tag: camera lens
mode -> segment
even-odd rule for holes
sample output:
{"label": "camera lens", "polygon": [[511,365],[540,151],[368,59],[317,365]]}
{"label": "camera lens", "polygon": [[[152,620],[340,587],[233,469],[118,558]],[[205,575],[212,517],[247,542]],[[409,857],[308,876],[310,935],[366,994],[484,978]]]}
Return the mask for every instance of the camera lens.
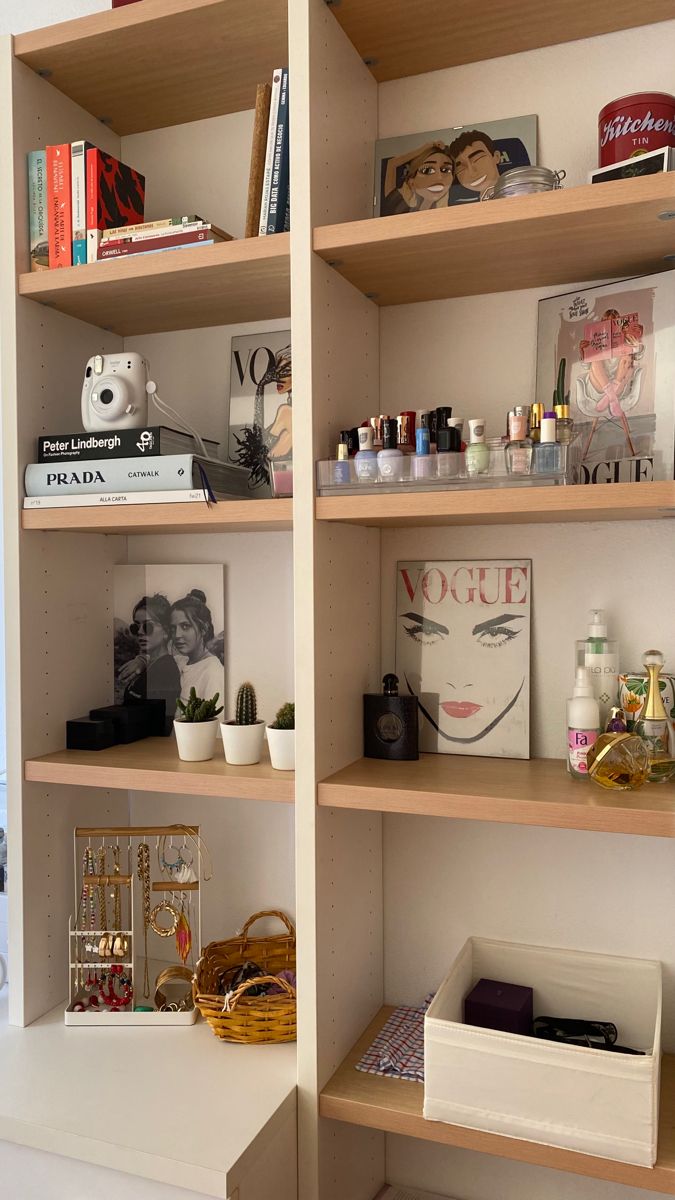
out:
{"label": "camera lens", "polygon": [[103,388],[99,393],[99,400],[101,404],[108,405],[113,401],[114,397],[113,391],[109,388]]}

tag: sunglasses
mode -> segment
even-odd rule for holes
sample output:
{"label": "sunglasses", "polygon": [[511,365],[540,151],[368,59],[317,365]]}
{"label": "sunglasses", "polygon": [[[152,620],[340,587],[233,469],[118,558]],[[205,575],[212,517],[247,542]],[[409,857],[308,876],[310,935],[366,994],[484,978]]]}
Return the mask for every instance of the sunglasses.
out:
{"label": "sunglasses", "polygon": [[132,622],[129,627],[131,635],[135,637],[140,634],[151,635],[155,630],[157,628],[156,623],[149,619],[138,622]]}

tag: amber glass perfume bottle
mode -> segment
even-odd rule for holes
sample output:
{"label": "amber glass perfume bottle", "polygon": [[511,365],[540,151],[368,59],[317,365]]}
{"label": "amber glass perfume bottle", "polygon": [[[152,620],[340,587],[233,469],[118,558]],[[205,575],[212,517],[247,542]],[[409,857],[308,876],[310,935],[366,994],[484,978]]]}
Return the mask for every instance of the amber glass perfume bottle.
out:
{"label": "amber glass perfume bottle", "polygon": [[664,656],[659,650],[648,650],[643,657],[643,663],[649,678],[646,699],[635,730],[647,745],[650,766],[649,777],[650,782],[659,782],[668,780],[675,772],[675,762],[672,751],[672,738],[669,719],[664,706],[660,690],[659,677],[664,664]]}

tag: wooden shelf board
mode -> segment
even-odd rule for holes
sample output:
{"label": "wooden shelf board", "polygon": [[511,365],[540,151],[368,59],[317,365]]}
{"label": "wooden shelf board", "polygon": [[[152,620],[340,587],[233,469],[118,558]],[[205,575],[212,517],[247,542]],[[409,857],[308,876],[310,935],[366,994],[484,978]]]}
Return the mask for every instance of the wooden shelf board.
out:
{"label": "wooden shelf board", "polygon": [[675,481],[636,484],[609,484],[451,491],[391,494],[377,494],[376,488],[371,495],[318,497],[316,501],[317,520],[336,521],[376,527],[401,526],[489,525],[508,524],[631,520],[675,517]]}
{"label": "wooden shelf board", "polygon": [[522,1140],[423,1119],[423,1084],[371,1075],[356,1071],[355,1066],[393,1010],[389,1007],[383,1007],[343,1062],[320,1096],[320,1116],[375,1129],[484,1153],[655,1192],[675,1195],[675,1057],[663,1056],[662,1069],[659,1143],[658,1159],[654,1168],[642,1167]]}
{"label": "wooden shelf board", "polygon": [[180,760],[173,738],[150,738],[100,751],[76,751],[64,750],[25,761],[25,780],[46,783],[180,794],[272,801],[294,803],[294,773],[274,771],[268,759],[253,766],[233,767],[225,762],[221,745],[217,746],[215,758],[211,761],[191,763]]}
{"label": "wooden shelf board", "polygon": [[14,55],[38,73],[45,73],[54,86],[99,119],[104,119],[120,136],[253,108],[257,83],[270,79],[274,68],[287,63],[287,0],[143,0],[142,4],[89,15],[18,35],[14,40]]}
{"label": "wooden shelf board", "polygon": [[27,530],[85,532],[126,535],[155,533],[246,532],[266,532],[292,530],[292,499],[262,499],[260,500],[222,501],[210,508],[206,503],[125,505],[117,507],[27,509],[22,511],[22,529]]}
{"label": "wooden shelf board", "polygon": [[537,287],[610,277],[639,275],[659,271],[674,265],[664,257],[675,252],[675,221],[659,220],[659,213],[675,210],[675,174],[666,174],[566,189],[551,192],[317,228],[314,232],[314,250],[355,286],[382,306]]}
{"label": "wooden shelf board", "polygon": [[603,34],[672,18],[673,10],[671,0],[652,0],[648,7],[638,8],[629,0],[598,0],[592,5],[583,0],[570,0],[560,9],[543,0],[521,0],[517,5],[508,0],[456,0],[450,5],[435,0],[341,0],[333,9],[334,14],[362,57],[374,61],[371,71],[379,82]]}
{"label": "wooden shelf board", "polygon": [[124,336],[213,326],[290,316],[290,234],[279,234],[267,237],[235,240],[210,246],[183,249],[20,275],[19,294],[54,308],[63,313]]}
{"label": "wooden shelf board", "polygon": [[589,782],[574,782],[567,773],[563,760],[535,759],[529,761],[449,755],[423,754],[418,762],[391,762],[362,758],[318,784],[318,803],[323,806],[392,812],[514,824],[667,837],[675,837],[675,786],[670,784],[648,785],[634,792],[609,792]]}

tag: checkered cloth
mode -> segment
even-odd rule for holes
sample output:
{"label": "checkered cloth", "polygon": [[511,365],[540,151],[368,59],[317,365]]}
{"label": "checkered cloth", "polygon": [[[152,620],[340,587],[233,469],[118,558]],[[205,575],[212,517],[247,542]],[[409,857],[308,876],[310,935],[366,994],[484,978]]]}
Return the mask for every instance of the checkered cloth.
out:
{"label": "checkered cloth", "polygon": [[433,998],[433,993],[427,996],[420,1007],[400,1006],[396,1008],[361,1059],[356,1065],[356,1069],[371,1074],[404,1079],[415,1082],[424,1082],[424,1016]]}

